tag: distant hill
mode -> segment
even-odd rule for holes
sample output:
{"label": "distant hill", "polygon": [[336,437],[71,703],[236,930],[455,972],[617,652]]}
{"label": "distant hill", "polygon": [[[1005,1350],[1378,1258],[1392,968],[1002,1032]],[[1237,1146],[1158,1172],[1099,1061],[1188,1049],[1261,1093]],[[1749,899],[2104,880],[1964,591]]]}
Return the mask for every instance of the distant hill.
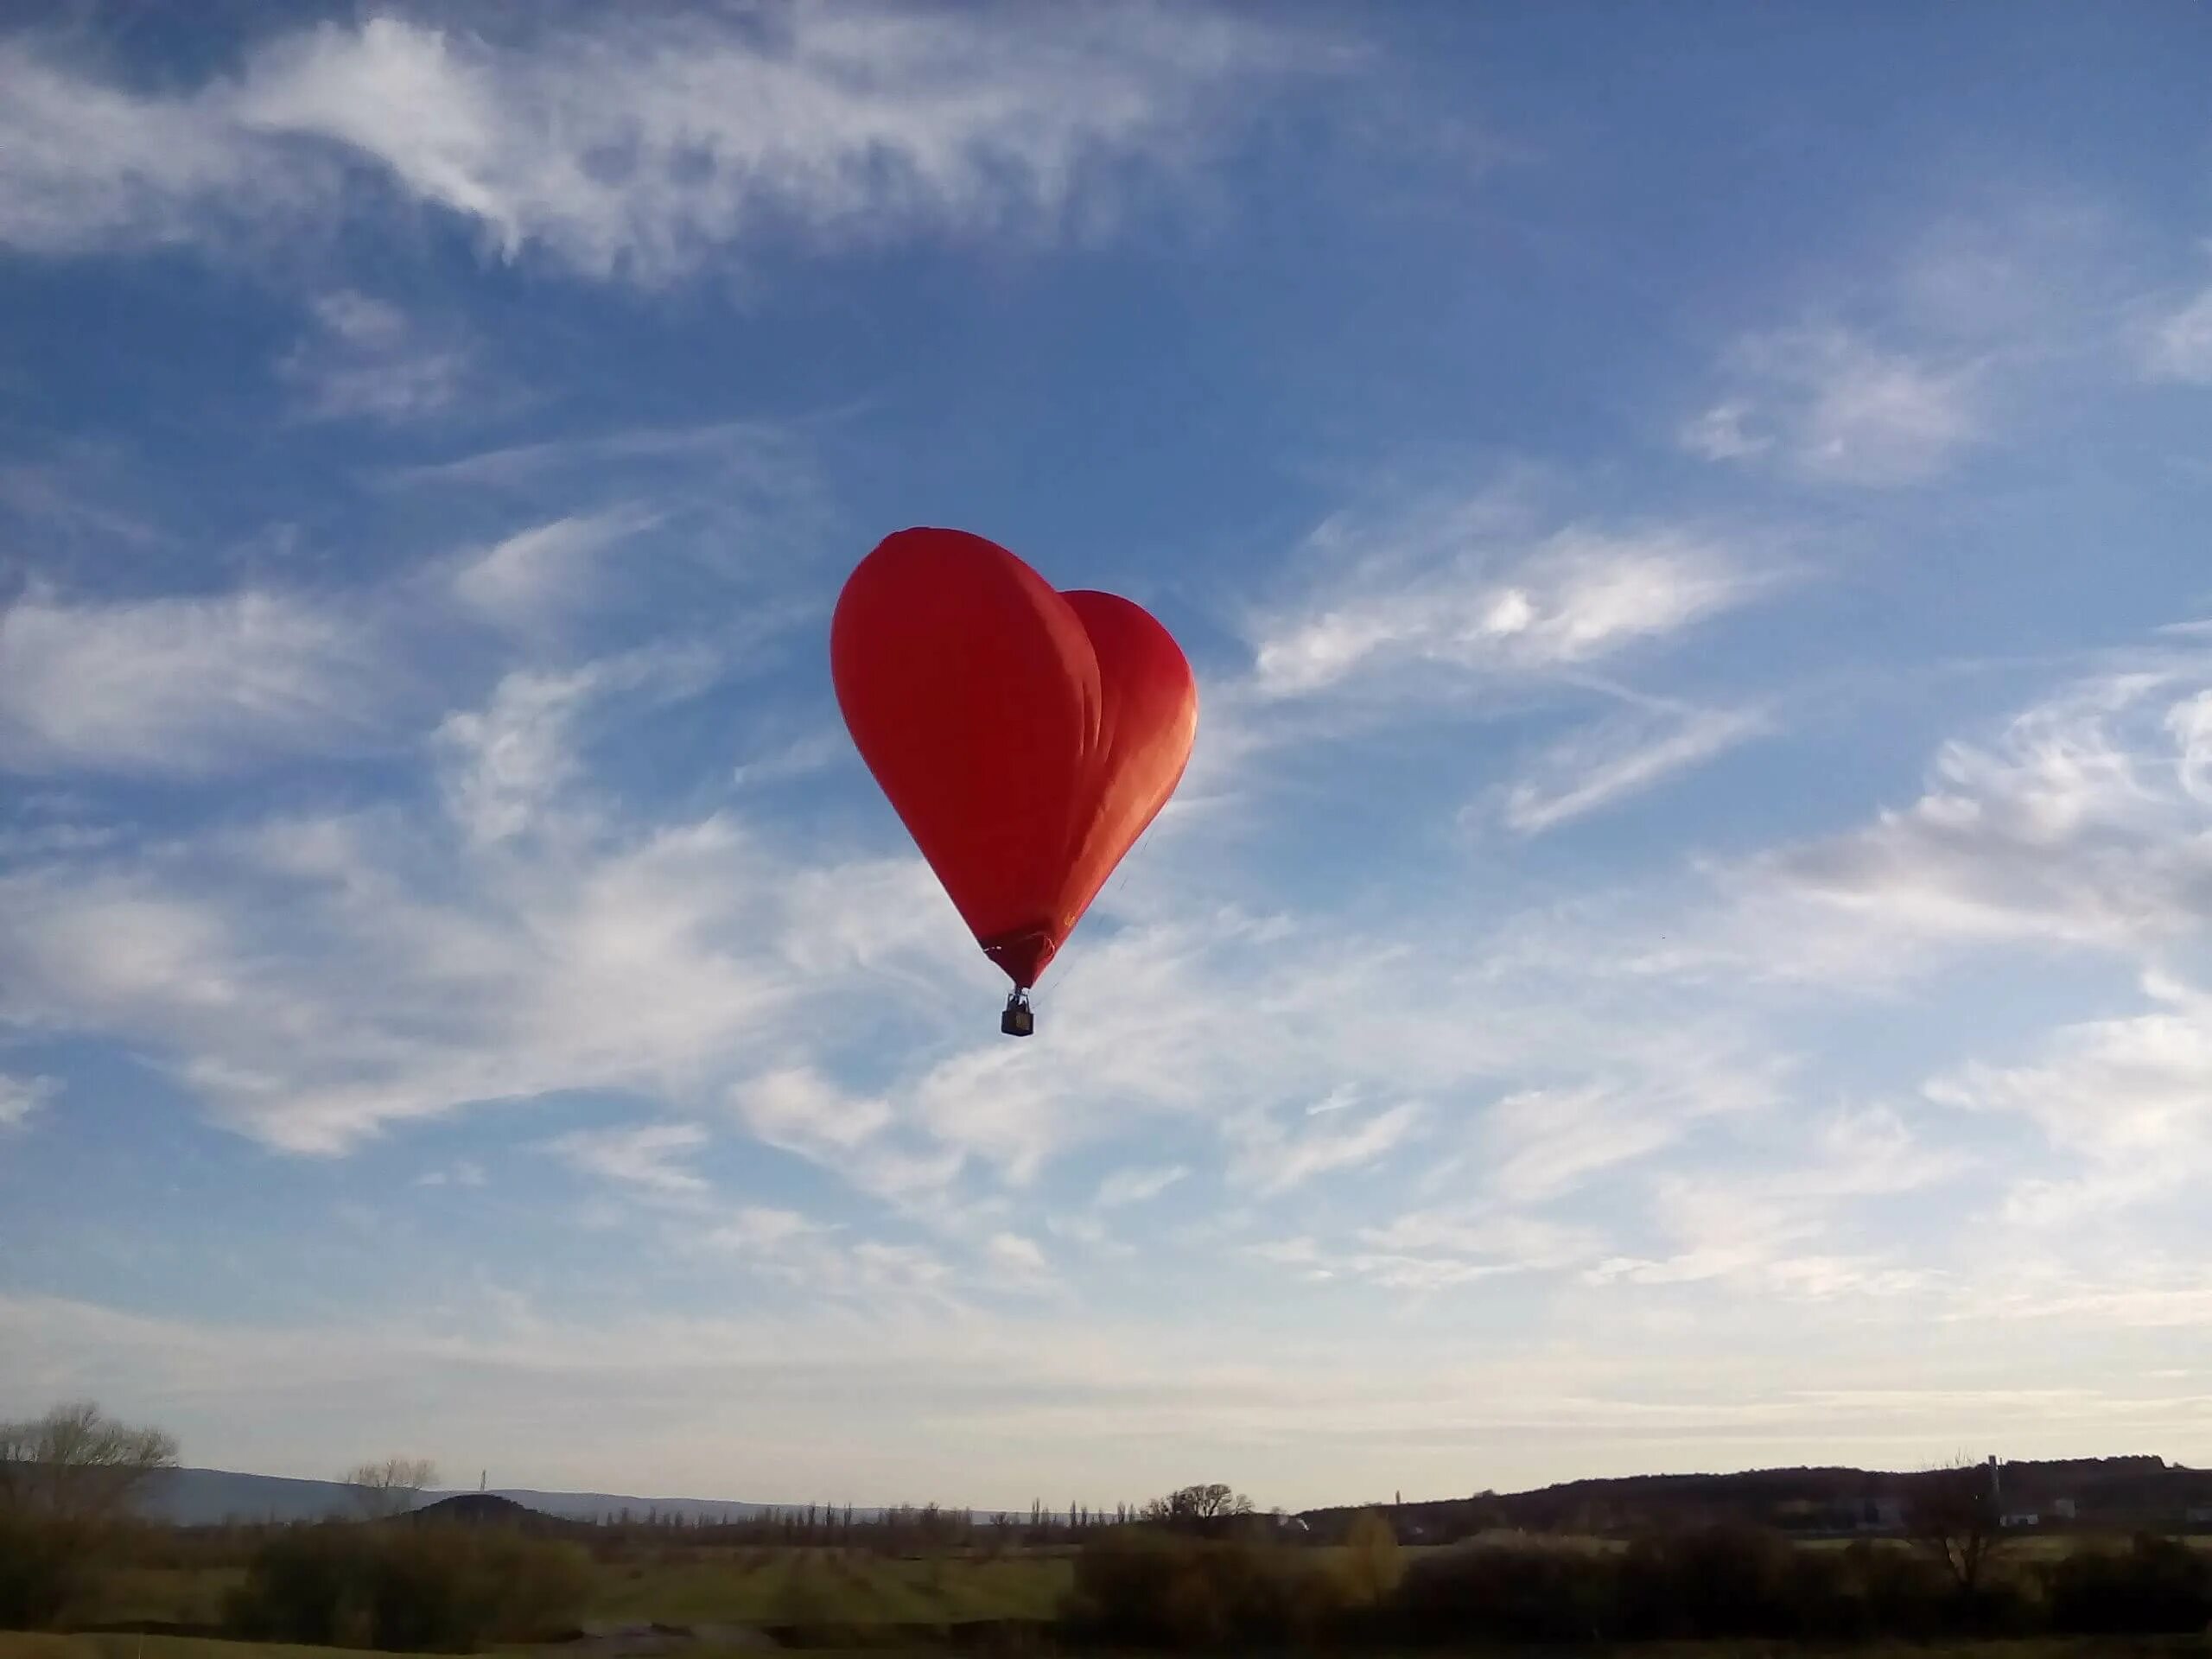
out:
{"label": "distant hill", "polygon": [[352,1488],[340,1482],[289,1478],[197,1468],[181,1468],[158,1474],[142,1492],[137,1508],[147,1518],[177,1524],[208,1524],[231,1521],[308,1521],[356,1513]]}
{"label": "distant hill", "polygon": [[[1722,1521],[1741,1521],[1807,1535],[1897,1531],[1915,1474],[1840,1467],[1804,1467],[1711,1474],[1654,1475],[1578,1480],[1518,1493],[1486,1492],[1464,1498],[1376,1506],[1393,1516],[1402,1538],[1443,1542],[1497,1529],[1586,1534],[1624,1533]],[[2057,1516],[2062,1500],[2087,1524],[2116,1526],[2177,1522],[2194,1510],[2212,1509],[2212,1474],[2146,1456],[2000,1463],[1999,1498],[2008,1512]],[[1357,1507],[1334,1507],[1307,1511],[1300,1517],[1316,1537],[1334,1537],[1347,1528]]]}
{"label": "distant hill", "polygon": [[420,1504],[394,1525],[426,1524],[497,1527],[542,1536],[588,1536],[593,1529],[588,1522],[550,1515],[525,1506],[503,1495],[487,1492],[461,1492]]}
{"label": "distant hill", "polygon": [[[1391,1514],[1408,1541],[1442,1541],[1494,1529],[1586,1533],[1621,1532],[1723,1519],[1741,1520],[1805,1534],[1895,1530],[1912,1474],[1826,1466],[1579,1480],[1530,1491],[1377,1507]],[[1999,1474],[2005,1506],[2024,1511],[2050,1510],[2065,1499],[2085,1523],[2120,1526],[2178,1520],[2190,1512],[2212,1512],[2212,1472],[2172,1465],[2154,1455],[2005,1463]],[[310,1520],[357,1515],[353,1489],[339,1482],[296,1479],[202,1469],[168,1471],[149,1487],[140,1507],[148,1518],[181,1524]],[[489,1497],[569,1522],[663,1519],[741,1521],[796,1507],[742,1501],[496,1488],[489,1493],[426,1492],[419,1507]],[[1360,1505],[1309,1510],[1300,1517],[1315,1536],[1340,1534]]]}
{"label": "distant hill", "polygon": [[[306,1521],[358,1515],[353,1489],[342,1483],[250,1474],[189,1467],[165,1472],[150,1484],[140,1500],[140,1511],[149,1518],[176,1524],[212,1524],[226,1522]],[[680,1516],[686,1520],[743,1520],[779,1506],[738,1501],[499,1489],[490,1494],[543,1514],[570,1520],[595,1521],[618,1518],[626,1511],[632,1518]],[[422,1506],[435,1503],[454,1494],[434,1491],[423,1495]]]}

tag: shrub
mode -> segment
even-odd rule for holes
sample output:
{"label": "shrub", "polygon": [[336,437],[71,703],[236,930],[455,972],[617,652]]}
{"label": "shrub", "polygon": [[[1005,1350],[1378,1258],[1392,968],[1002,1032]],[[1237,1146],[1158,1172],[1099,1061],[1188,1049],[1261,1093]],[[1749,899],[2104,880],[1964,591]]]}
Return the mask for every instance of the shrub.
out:
{"label": "shrub", "polygon": [[1456,1643],[1485,1637],[1520,1642],[1605,1640],[1619,1628],[1618,1563],[1604,1554],[1570,1547],[1531,1543],[1461,1545],[1415,1560],[1407,1571],[1396,1602],[1407,1636],[1417,1641]]}
{"label": "shrub", "polygon": [[2139,1534],[2126,1552],[2082,1551],[2044,1568],[2044,1576],[2052,1627],[2063,1631],[2084,1633],[2156,1633],[2198,1631],[2212,1622],[2212,1562],[2196,1549],[2179,1541]]}
{"label": "shrub", "polygon": [[488,1641],[520,1641],[561,1633],[573,1624],[590,1582],[588,1558],[576,1547],[497,1530],[429,1526],[373,1527],[323,1524],[299,1529],[274,1537],[257,1551],[230,1607],[230,1622],[238,1633],[252,1639],[410,1651],[470,1651]]}
{"label": "shrub", "polygon": [[85,1529],[63,1523],[0,1514],[0,1630],[38,1630],[58,1624],[91,1597],[99,1581],[95,1538]]}
{"label": "shrub", "polygon": [[1396,1590],[1404,1575],[1404,1562],[1391,1522],[1377,1510],[1367,1510],[1354,1517],[1345,1539],[1339,1568],[1351,1600],[1361,1605],[1379,1605]]}
{"label": "shrub", "polygon": [[1620,1561],[1623,1618],[1627,1633],[1636,1636],[1684,1638],[1790,1635],[1798,1623],[1791,1605],[1793,1547],[1779,1536],[1747,1525],[1726,1522],[1638,1540]]}
{"label": "shrub", "polygon": [[1343,1609],[1345,1597],[1341,1582],[1314,1557],[1243,1541],[1198,1539],[1131,1529],[1116,1529],[1085,1544],[1074,1560],[1074,1587],[1064,1617],[1082,1634],[1137,1645],[1181,1648],[1244,1646],[1308,1639]]}

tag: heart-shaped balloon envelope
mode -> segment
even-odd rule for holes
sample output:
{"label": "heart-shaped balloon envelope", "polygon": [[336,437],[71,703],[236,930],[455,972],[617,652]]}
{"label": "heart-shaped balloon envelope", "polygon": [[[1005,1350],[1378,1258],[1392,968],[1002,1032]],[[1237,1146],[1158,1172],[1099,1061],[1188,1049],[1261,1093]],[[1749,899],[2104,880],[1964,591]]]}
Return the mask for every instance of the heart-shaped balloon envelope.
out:
{"label": "heart-shaped balloon envelope", "polygon": [[837,701],[859,752],[982,947],[1022,991],[1034,984],[1119,861],[1166,803],[1185,771],[1195,734],[1198,696],[1189,664],[1168,632],[1141,607],[1110,594],[1057,591],[1005,548],[962,531],[917,527],[888,536],[855,569],[842,588],[831,624],[831,665]]}

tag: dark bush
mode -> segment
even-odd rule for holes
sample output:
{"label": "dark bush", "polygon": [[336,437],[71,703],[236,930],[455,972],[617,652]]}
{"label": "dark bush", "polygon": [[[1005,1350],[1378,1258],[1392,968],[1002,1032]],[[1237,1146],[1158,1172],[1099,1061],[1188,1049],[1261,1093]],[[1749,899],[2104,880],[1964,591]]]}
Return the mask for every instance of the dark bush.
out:
{"label": "dark bush", "polygon": [[0,1630],[40,1630],[58,1624],[90,1599],[99,1586],[98,1540],[87,1529],[59,1522],[0,1514]]}
{"label": "dark bush", "polygon": [[1559,1545],[1473,1543],[1420,1558],[1409,1566],[1395,1600],[1406,1636],[1416,1641],[1452,1643],[1484,1638],[1538,1642],[1602,1640],[1616,1635],[1619,1627],[1620,1567],[1616,1557],[1601,1551]]}
{"label": "dark bush", "polygon": [[1319,1557],[1242,1541],[1191,1538],[1135,1529],[1116,1529],[1086,1544],[1075,1558],[1073,1589],[1064,1618],[1072,1630],[1087,1637],[1141,1645],[1192,1649],[1275,1643],[1308,1639],[1341,1611],[1346,1600],[1344,1588]]}
{"label": "dark bush", "polygon": [[1841,1640],[1862,1640],[1882,1635],[1928,1638],[1955,1626],[1958,1591],[1947,1574],[1927,1559],[1897,1544],[1861,1539],[1834,1552],[1801,1551],[1804,1561],[1821,1560],[1828,1575],[1825,1585],[1814,1591],[1801,1581],[1797,1599],[1805,1634]]}
{"label": "dark bush", "polygon": [[1775,1637],[1796,1634],[1806,1621],[1792,1597],[1810,1588],[1824,1601],[1826,1588],[1818,1568],[1796,1569],[1799,1551],[1780,1536],[1748,1525],[1726,1522],[1637,1540],[1619,1560],[1621,1614],[1625,1634],[1636,1637],[1689,1639],[1726,1637]]}
{"label": "dark bush", "polygon": [[521,1641],[559,1634],[573,1625],[589,1585],[589,1564],[582,1551],[571,1545],[480,1528],[400,1527],[321,1524],[280,1534],[262,1546],[250,1564],[245,1582],[232,1599],[229,1621],[237,1633],[251,1639],[410,1651],[470,1651],[488,1641]]}
{"label": "dark bush", "polygon": [[2046,1567],[2043,1574],[2052,1627],[2071,1633],[2158,1633],[2197,1631],[2212,1623],[2212,1561],[2189,1543],[2139,1534],[2126,1552],[2082,1550]]}

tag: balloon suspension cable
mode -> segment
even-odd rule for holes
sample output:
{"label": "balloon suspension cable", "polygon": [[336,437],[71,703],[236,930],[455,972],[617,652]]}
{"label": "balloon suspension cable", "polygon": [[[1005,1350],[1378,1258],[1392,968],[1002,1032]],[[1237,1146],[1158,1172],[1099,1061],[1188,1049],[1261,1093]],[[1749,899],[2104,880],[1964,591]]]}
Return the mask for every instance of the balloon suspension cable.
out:
{"label": "balloon suspension cable", "polygon": [[1001,1030],[1003,1034],[1017,1037],[1027,1037],[1033,1034],[1035,1025],[1034,1014],[1026,988],[1016,988],[1009,996],[1001,1018]]}

